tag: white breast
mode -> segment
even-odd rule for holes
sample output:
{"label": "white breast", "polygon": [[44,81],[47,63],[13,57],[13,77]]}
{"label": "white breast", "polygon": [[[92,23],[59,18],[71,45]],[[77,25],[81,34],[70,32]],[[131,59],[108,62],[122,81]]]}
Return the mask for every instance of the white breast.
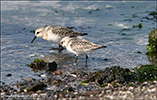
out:
{"label": "white breast", "polygon": [[60,44],[60,40],[63,39],[61,37],[55,34],[48,34],[48,41],[49,41]]}

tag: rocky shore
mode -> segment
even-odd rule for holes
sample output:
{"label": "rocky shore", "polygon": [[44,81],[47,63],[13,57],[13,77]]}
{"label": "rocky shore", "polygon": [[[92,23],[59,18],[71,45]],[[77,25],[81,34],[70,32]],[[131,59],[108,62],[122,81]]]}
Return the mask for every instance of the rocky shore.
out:
{"label": "rocky shore", "polygon": [[26,99],[33,100],[68,100],[102,100],[119,99],[123,99],[127,100],[134,99],[149,100],[147,99],[156,100],[157,98],[157,66],[153,65],[140,65],[133,69],[123,68],[119,66],[113,66],[109,68],[105,68],[103,71],[99,71],[92,73],[87,72],[83,71],[71,72],[64,72],[64,73],[59,70],[56,70],[57,64],[54,62],[50,64],[47,64],[42,60],[37,59],[29,65],[31,68],[34,67],[41,70],[41,67],[43,67],[45,71],[45,73],[39,75],[40,79],[29,78],[25,78],[19,82],[14,83],[7,85],[3,82],[1,82],[1,99],[16,100]]}

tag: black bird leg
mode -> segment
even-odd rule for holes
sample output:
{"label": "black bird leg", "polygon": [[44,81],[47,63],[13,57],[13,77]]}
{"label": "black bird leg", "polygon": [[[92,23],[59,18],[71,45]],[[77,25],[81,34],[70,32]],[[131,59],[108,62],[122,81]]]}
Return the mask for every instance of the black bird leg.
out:
{"label": "black bird leg", "polygon": [[85,61],[87,64],[88,55],[86,53],[86,61]]}
{"label": "black bird leg", "polygon": [[59,43],[59,53],[64,49]]}

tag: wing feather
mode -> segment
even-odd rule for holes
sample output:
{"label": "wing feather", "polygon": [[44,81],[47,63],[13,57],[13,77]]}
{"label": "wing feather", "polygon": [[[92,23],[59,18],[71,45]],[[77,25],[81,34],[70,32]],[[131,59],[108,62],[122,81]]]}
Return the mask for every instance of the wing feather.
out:
{"label": "wing feather", "polygon": [[47,30],[51,30],[53,33],[58,35],[62,37],[69,36],[81,36],[82,34],[82,33],[74,31],[65,27],[58,26],[54,25],[52,25],[48,27]]}
{"label": "wing feather", "polygon": [[72,50],[77,51],[86,51],[94,49],[93,50],[100,48],[98,47],[102,47],[101,46],[93,43],[87,40],[79,38],[76,38],[72,39],[68,42],[70,42],[70,46]]}

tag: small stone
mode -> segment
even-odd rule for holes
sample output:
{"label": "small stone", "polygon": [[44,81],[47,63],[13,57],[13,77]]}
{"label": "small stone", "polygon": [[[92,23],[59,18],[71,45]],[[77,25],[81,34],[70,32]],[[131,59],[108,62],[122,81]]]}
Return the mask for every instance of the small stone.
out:
{"label": "small stone", "polygon": [[56,74],[61,75],[63,73],[59,70],[55,71]]}
{"label": "small stone", "polygon": [[52,82],[52,84],[57,84],[59,82],[55,80],[55,81]]}
{"label": "small stone", "polygon": [[10,77],[12,76],[12,74],[8,74],[5,76]]}
{"label": "small stone", "polygon": [[140,64],[141,65],[139,65],[134,69],[136,70],[141,69],[143,66],[144,68],[144,66]]}
{"label": "small stone", "polygon": [[49,67],[48,71],[56,71],[57,69],[57,64],[54,60],[52,63],[48,63],[48,69]]}
{"label": "small stone", "polygon": [[51,78],[49,78],[44,81],[47,83],[51,82]]}
{"label": "small stone", "polygon": [[58,100],[60,98],[64,98],[66,96],[62,93],[59,93],[58,96]]}
{"label": "small stone", "polygon": [[105,58],[104,60],[107,61],[109,59]]}
{"label": "small stone", "polygon": [[43,91],[44,90],[40,90],[36,91],[36,93],[42,93]]}
{"label": "small stone", "polygon": [[93,97],[93,94],[91,94],[90,97]]}

